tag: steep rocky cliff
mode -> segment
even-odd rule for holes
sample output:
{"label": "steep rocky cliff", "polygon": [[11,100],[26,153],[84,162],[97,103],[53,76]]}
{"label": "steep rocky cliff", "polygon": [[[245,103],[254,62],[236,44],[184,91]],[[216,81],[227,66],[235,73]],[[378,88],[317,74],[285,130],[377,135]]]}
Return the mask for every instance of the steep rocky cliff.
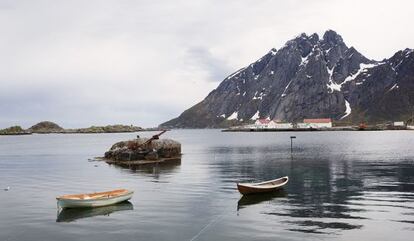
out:
{"label": "steep rocky cliff", "polygon": [[222,127],[240,124],[260,118],[280,119],[286,121],[300,121],[304,118],[314,118],[329,117],[337,121],[352,122],[364,121],[375,122],[407,119],[413,110],[414,100],[414,55],[413,50],[407,49],[398,52],[390,58],[378,61],[368,59],[352,47],[348,47],[340,36],[335,31],[329,30],[321,38],[316,34],[309,35],[303,34],[289,41],[279,50],[273,49],[257,61],[225,78],[218,87],[214,90],[202,101],[184,112],[178,117],[162,124],[161,127],[176,128],[193,128]]}

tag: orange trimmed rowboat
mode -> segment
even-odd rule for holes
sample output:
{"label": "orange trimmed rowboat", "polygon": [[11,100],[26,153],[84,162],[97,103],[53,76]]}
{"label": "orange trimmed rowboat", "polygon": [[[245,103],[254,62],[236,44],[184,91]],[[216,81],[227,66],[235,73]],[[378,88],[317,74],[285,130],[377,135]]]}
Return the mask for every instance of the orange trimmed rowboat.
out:
{"label": "orange trimmed rowboat", "polygon": [[82,194],[64,195],[56,198],[58,203],[58,207],[65,208],[74,208],[93,207],[97,207],[106,206],[122,202],[131,199],[134,192],[126,189],[120,189],[104,192],[99,192],[86,194]]}
{"label": "orange trimmed rowboat", "polygon": [[259,193],[270,192],[278,190],[283,188],[283,186],[287,184],[289,179],[288,176],[287,176],[268,181],[257,183],[237,183],[237,186],[240,193],[244,195],[248,194]]}

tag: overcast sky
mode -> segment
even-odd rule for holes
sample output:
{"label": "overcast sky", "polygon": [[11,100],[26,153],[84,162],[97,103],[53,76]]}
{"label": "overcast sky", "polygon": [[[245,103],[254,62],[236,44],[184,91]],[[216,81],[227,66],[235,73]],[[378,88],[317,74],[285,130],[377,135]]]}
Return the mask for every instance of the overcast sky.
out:
{"label": "overcast sky", "polygon": [[184,110],[200,101],[228,75],[261,57],[274,47],[278,50],[288,40],[303,32],[323,34],[325,30],[332,29],[341,34],[347,45],[354,47],[369,58],[380,60],[391,56],[397,51],[408,47],[414,49],[414,32],[412,16],[414,7],[414,0],[346,0],[284,0],[136,0],[132,1],[112,0],[64,0],[0,0],[0,128],[18,124],[26,128],[42,120],[51,120],[66,128],[119,123],[148,127],[155,126],[177,116]]}

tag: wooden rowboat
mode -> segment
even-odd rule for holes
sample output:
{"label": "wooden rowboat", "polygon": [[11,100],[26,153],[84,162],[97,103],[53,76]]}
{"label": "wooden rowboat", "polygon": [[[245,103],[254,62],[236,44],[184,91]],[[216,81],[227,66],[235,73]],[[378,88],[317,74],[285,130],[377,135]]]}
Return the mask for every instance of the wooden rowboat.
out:
{"label": "wooden rowboat", "polygon": [[122,202],[131,199],[134,192],[129,190],[123,189],[119,189],[105,192],[99,192],[86,194],[82,194],[64,195],[56,198],[58,203],[58,207],[65,208],[76,208],[93,207],[97,207],[106,206]]}
{"label": "wooden rowboat", "polygon": [[283,188],[283,186],[287,184],[289,179],[288,176],[268,181],[257,183],[237,183],[237,186],[240,193],[244,195],[248,194],[259,193],[270,192],[278,190],[282,188]]}

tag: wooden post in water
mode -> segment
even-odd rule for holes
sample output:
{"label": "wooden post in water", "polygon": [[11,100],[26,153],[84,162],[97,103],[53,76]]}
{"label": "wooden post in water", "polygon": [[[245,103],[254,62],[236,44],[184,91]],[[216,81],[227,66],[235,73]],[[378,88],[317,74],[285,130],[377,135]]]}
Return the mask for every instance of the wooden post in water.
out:
{"label": "wooden post in water", "polygon": [[293,152],[293,139],[297,138],[295,137],[297,136],[290,136],[291,144],[291,155]]}

